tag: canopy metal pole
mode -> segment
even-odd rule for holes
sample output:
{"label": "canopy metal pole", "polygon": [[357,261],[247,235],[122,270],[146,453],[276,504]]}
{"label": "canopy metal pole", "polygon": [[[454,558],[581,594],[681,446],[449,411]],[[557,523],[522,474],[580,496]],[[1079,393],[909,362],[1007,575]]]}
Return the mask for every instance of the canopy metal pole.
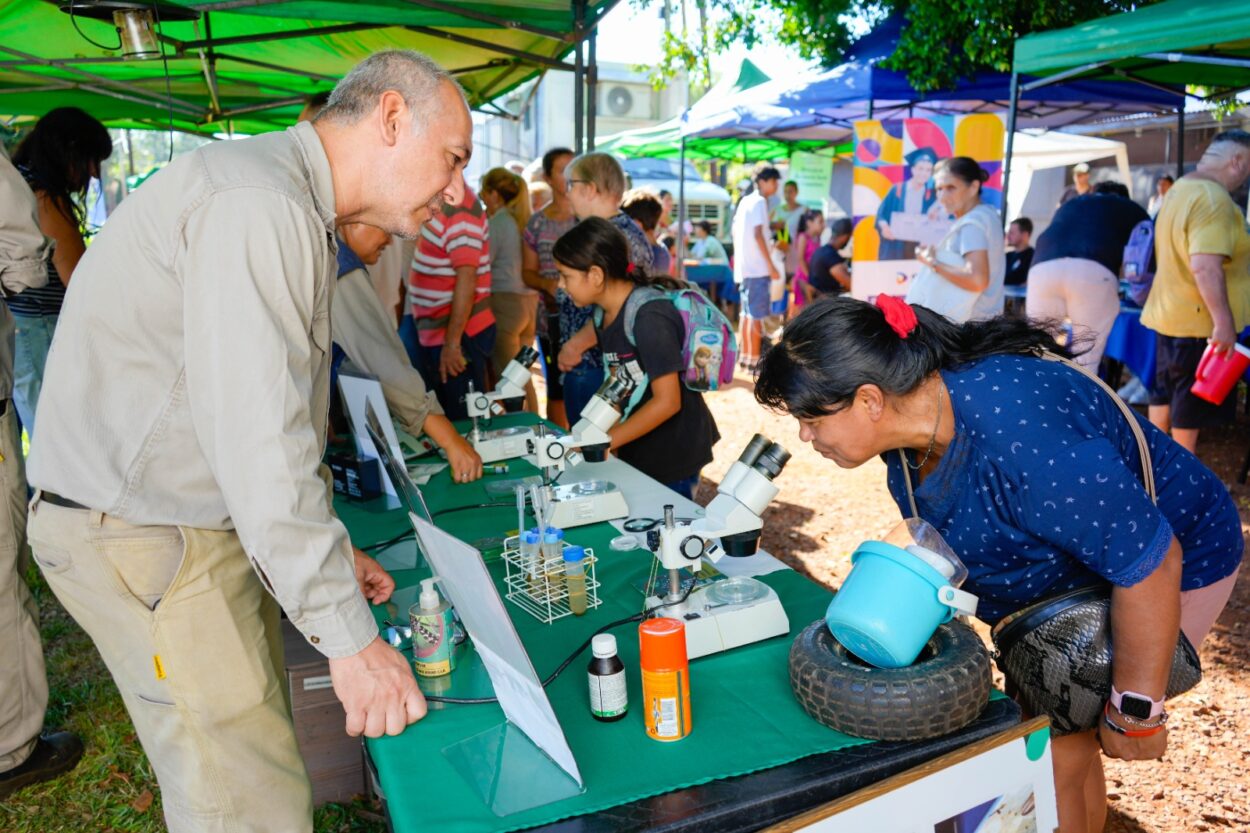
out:
{"label": "canopy metal pole", "polygon": [[597,52],[597,26],[592,25],[588,33],[588,62],[586,84],[587,88],[586,109],[586,132],[587,150],[593,152],[595,148],[597,111],[597,83],[598,79]]}
{"label": "canopy metal pole", "polygon": [[1018,73],[1013,70],[1010,81],[1010,100],[1007,118],[1006,150],[1002,173],[1002,218],[1005,230],[1010,223],[1008,207],[1008,196],[1010,177],[1010,168],[1013,152],[1014,138],[1019,100],[1019,82]]}
{"label": "canopy metal pole", "polygon": [[1176,176],[1178,179],[1184,175],[1185,147],[1185,110],[1184,99],[1178,108],[1177,133],[1177,165]]}
{"label": "canopy metal pole", "polygon": [[[584,87],[585,73],[582,42],[578,41],[575,46],[574,83],[574,147],[578,155],[584,152],[585,100],[585,91]],[[585,0],[573,0],[574,28],[580,30],[584,22]]]}
{"label": "canopy metal pole", "polygon": [[[685,182],[686,138],[683,131],[680,146],[679,161],[678,227],[677,244],[678,267],[677,275],[680,280],[685,280],[685,245],[686,241],[685,226],[687,212],[685,198]],[[685,121],[683,117],[683,130]]]}

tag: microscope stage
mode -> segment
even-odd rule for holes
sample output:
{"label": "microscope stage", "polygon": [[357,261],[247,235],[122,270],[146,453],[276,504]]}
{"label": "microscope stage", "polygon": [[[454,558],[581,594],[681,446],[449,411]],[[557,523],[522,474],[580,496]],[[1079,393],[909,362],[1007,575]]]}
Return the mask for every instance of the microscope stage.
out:
{"label": "microscope stage", "polygon": [[474,449],[486,464],[525,456],[527,450],[526,441],[534,435],[532,427],[513,427],[482,431],[476,438],[471,438]]}
{"label": "microscope stage", "polygon": [[554,487],[552,494],[553,515],[551,522],[554,526],[564,529],[628,517],[629,509],[623,493],[613,483],[602,480],[586,480]]}
{"label": "microscope stage", "polygon": [[[688,658],[693,659],[789,633],[790,623],[778,596],[774,590],[761,582],[755,582],[762,589],[755,598],[739,603],[721,601],[716,589],[722,581],[696,588],[687,600],[677,605],[660,609],[660,615],[681,620],[685,625]],[[663,600],[651,596],[647,601],[648,609],[661,604]]]}

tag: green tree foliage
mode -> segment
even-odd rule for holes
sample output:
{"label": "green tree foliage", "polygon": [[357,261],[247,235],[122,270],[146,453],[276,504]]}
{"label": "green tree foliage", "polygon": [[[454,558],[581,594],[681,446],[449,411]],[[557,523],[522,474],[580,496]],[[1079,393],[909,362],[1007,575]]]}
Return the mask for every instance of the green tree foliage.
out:
{"label": "green tree foliage", "polygon": [[[898,49],[883,66],[903,72],[917,89],[924,91],[953,87],[959,79],[980,70],[1010,71],[1013,40],[1029,33],[1067,27],[1096,18],[1150,5],[1154,0],[932,0],[699,0],[707,27],[676,29],[666,39],[666,59],[658,71],[669,76],[680,67],[688,67],[696,75],[711,53],[721,52],[736,42],[750,47],[769,38],[793,48],[799,56],[831,67],[841,62],[856,40],[889,15],[902,12],[907,21]],[[683,0],[634,0],[635,5],[650,8],[683,10]]]}

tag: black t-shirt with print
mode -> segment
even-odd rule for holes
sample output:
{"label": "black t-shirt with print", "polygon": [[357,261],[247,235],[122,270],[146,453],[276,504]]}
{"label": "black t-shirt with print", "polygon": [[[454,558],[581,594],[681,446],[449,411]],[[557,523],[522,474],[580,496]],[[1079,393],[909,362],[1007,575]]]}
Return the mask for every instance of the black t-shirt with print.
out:
{"label": "black t-shirt with print", "polygon": [[[701,395],[679,382],[681,397],[680,411],[645,435],[616,450],[618,457],[661,483],[673,483],[694,475],[712,460],[712,448],[719,436],[714,420]],[[634,329],[635,345],[630,344],[626,334],[624,309],[609,326],[599,328],[598,337],[608,375],[616,374],[622,364],[636,380],[644,372],[650,380],[683,371],[682,349],[685,333],[682,317],[670,301],[654,300],[638,309]],[[634,409],[634,413],[653,397],[649,386]]]}

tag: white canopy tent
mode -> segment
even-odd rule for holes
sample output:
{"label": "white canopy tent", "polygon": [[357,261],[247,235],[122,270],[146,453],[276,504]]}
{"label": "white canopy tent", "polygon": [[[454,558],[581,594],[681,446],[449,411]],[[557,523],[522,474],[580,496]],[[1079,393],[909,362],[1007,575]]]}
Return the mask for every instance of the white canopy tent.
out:
{"label": "white canopy tent", "polygon": [[1121,181],[1131,190],[1131,176],[1125,142],[1096,137],[1051,131],[1016,131],[1011,161],[1007,217],[1011,219],[1027,215],[1035,224],[1034,240],[1049,223],[1064,188],[1066,169],[1078,163],[1114,157]]}

